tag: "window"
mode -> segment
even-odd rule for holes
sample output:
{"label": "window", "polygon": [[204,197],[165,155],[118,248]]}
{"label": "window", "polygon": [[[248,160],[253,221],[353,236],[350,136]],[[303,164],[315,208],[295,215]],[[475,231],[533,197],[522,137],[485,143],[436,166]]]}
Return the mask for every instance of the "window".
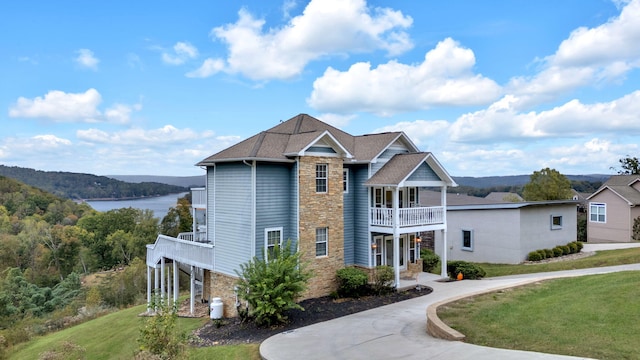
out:
{"label": "window", "polygon": [[408,189],[408,199],[409,207],[416,207],[417,205],[417,189],[418,188],[412,187]]}
{"label": "window", "polygon": [[558,215],[551,215],[551,230],[555,230],[562,229],[562,216]]}
{"label": "window", "polygon": [[328,256],[327,244],[328,242],[328,228],[324,227],[322,228],[316,228],[316,257]]}
{"label": "window", "polygon": [[266,258],[272,252],[276,245],[282,245],[282,235],[283,227],[277,228],[265,228],[265,250]]}
{"label": "window", "polygon": [[326,193],[327,191],[327,183],[328,179],[327,177],[328,173],[327,172],[328,164],[316,164],[316,192],[319,193]]}
{"label": "window", "polygon": [[472,230],[462,230],[462,250],[474,251],[473,250],[473,234]]}
{"label": "window", "polygon": [[348,193],[348,187],[349,173],[348,169],[343,169],[343,191],[344,193]]}
{"label": "window", "polygon": [[602,203],[590,203],[590,221],[592,222],[596,222],[605,223],[606,221],[606,204]]}
{"label": "window", "polygon": [[416,253],[417,247],[415,239],[415,235],[410,235],[409,238],[409,262],[411,263],[415,263],[416,259]]}

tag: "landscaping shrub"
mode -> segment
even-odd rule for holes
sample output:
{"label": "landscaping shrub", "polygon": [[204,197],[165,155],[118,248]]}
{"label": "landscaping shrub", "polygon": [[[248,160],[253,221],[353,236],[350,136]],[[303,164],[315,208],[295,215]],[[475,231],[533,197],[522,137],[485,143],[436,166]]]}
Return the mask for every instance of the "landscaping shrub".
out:
{"label": "landscaping shrub", "polygon": [[366,294],[368,290],[368,275],[364,270],[354,267],[347,267],[338,270],[336,274],[338,283],[338,288],[337,292],[340,297],[351,297],[356,298]]}
{"label": "landscaping shrub", "polygon": [[455,260],[457,261],[447,261],[447,272],[451,278],[456,278],[459,272],[463,274],[463,278],[468,279],[479,279],[485,276],[487,274],[480,266],[464,261]]}
{"label": "landscaping shrub", "polygon": [[571,252],[570,248],[568,247],[570,246],[564,245],[559,247],[562,249],[563,253],[563,255],[569,255]]}
{"label": "landscaping shrub", "polygon": [[580,252],[583,248],[584,244],[582,243],[584,242],[578,241],[573,242],[576,244],[578,251],[576,252]]}
{"label": "landscaping shrub", "polygon": [[567,245],[570,249],[570,253],[573,254],[578,252],[578,247],[576,243],[574,242],[572,242],[567,244]]}
{"label": "landscaping shrub", "polygon": [[552,249],[544,249],[545,255],[546,253],[546,258],[553,258],[555,255]]}
{"label": "landscaping shrub", "polygon": [[559,257],[563,255],[564,251],[563,250],[560,246],[557,246],[552,249],[555,257]]}
{"label": "landscaping shrub", "polygon": [[140,352],[153,354],[162,359],[173,359],[180,358],[186,348],[187,335],[176,328],[177,314],[177,309],[175,305],[170,307],[156,295],[152,301],[151,306],[156,309],[156,315],[145,318],[139,330],[139,335],[138,342],[140,346]]}
{"label": "landscaping shrub", "polygon": [[379,294],[387,294],[394,290],[393,285],[395,274],[393,268],[390,266],[377,266],[375,270],[375,283],[374,281],[375,291]]}
{"label": "landscaping shrub", "polygon": [[547,255],[545,251],[543,250],[545,249],[541,249],[536,251],[540,254],[542,260],[547,258]]}
{"label": "landscaping shrub", "polygon": [[539,261],[543,259],[539,251],[533,251],[528,254],[527,259],[529,261]]}
{"label": "landscaping shrub", "polygon": [[240,265],[240,271],[236,271],[239,278],[237,282],[239,298],[246,301],[249,306],[249,314],[254,320],[258,326],[270,326],[276,323],[286,322],[287,318],[285,312],[289,309],[303,309],[296,301],[306,289],[308,280],[312,275],[306,268],[306,264],[299,261],[300,253],[295,251],[290,240],[282,246],[277,245],[268,252],[268,260],[264,253],[262,259],[255,257],[247,263]]}
{"label": "landscaping shrub", "polygon": [[432,250],[425,248],[424,248],[420,250],[420,258],[422,259],[423,265],[423,272],[431,272],[438,264],[440,260],[439,256],[432,251]]}

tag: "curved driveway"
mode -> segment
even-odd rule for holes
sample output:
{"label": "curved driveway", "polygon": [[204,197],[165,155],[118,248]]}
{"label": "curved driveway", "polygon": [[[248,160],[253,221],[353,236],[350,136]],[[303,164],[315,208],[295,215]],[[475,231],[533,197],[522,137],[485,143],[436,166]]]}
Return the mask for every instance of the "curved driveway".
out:
{"label": "curved driveway", "polygon": [[[456,297],[521,285],[547,279],[634,270],[640,270],[640,263],[618,266],[490,278],[476,281],[438,282],[439,276],[423,273],[418,281],[434,289],[429,295],[400,302],[301,328],[276,335],[264,341],[260,347],[260,353],[263,359],[269,360],[318,359],[343,359],[347,360],[368,359],[436,359],[440,360],[461,359],[485,360],[506,359],[578,359],[574,357],[523,351],[499,349],[474,345],[458,341],[450,341],[433,338],[426,333],[426,310],[429,305]],[[583,251],[605,250],[619,247],[613,244],[585,244]],[[635,244],[620,244],[624,247],[640,246]]]}

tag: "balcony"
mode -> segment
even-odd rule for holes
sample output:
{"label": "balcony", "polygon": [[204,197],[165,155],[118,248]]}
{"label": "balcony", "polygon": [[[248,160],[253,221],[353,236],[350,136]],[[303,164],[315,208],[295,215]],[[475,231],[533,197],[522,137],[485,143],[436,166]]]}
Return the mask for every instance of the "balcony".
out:
{"label": "balcony", "polygon": [[172,259],[181,263],[195,266],[201,268],[208,269],[212,269],[214,254],[214,249],[213,245],[194,241],[188,241],[163,235],[159,235],[154,244],[147,244],[147,265],[154,267],[157,265],[162,257]]}
{"label": "balcony", "polygon": [[[441,224],[444,224],[444,209],[441,205],[437,207],[420,207],[402,208],[398,209],[398,225],[400,228],[409,227],[414,227]],[[382,208],[376,207],[374,208],[370,208],[370,216],[369,221],[371,226],[384,227],[394,227],[394,212],[392,208]]]}

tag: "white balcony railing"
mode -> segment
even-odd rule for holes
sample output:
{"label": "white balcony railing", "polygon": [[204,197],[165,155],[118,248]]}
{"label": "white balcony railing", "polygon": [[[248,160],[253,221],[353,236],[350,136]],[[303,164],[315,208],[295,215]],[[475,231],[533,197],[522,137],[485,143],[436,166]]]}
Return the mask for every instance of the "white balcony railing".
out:
{"label": "white balcony railing", "polygon": [[147,265],[153,267],[157,265],[162,257],[175,260],[181,263],[212,270],[213,269],[214,249],[213,245],[194,241],[187,241],[162,235],[159,235],[154,244],[147,244]]}
{"label": "white balcony railing", "polygon": [[194,241],[204,243],[208,242],[205,231],[197,231],[194,236],[194,232],[187,232],[179,233],[177,237],[179,239],[187,241]]}
{"label": "white balcony railing", "polygon": [[[400,227],[419,226],[437,224],[442,224],[444,221],[444,208],[440,206],[438,207],[422,207],[402,208],[398,209],[398,226]],[[370,208],[370,222],[371,226],[394,227],[394,212],[392,208]]]}

